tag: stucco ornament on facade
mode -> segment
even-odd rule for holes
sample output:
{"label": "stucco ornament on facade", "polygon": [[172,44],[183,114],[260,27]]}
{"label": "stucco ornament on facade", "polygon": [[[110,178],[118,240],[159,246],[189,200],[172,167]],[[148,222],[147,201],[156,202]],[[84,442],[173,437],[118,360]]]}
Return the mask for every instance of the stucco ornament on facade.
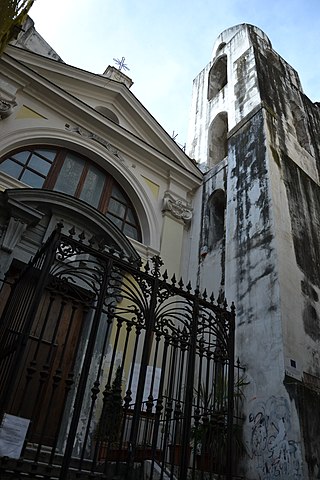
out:
{"label": "stucco ornament on facade", "polygon": [[76,125],[72,126],[68,124],[65,124],[65,129],[70,132],[79,134],[80,136],[93,140],[102,145],[113,155],[117,157],[121,162],[124,162],[124,160],[121,156],[119,151],[112,145],[103,138],[96,134],[85,129],[80,126]]}
{"label": "stucco ornament on facade", "polygon": [[18,105],[17,104],[15,101],[16,100],[11,100],[0,98],[0,119],[2,120],[6,118],[12,114],[13,112],[14,107]]}
{"label": "stucco ornament on facade", "polygon": [[4,237],[2,242],[1,249],[9,253],[13,251],[15,247],[20,240],[22,235],[27,227],[27,223],[22,220],[18,218],[11,217],[8,225],[6,231],[5,229]]}
{"label": "stucco ornament on facade", "polygon": [[182,220],[187,224],[190,224],[193,214],[193,210],[190,204],[186,203],[179,199],[175,198],[167,191],[164,196],[163,202],[163,206],[162,211],[165,212],[169,212],[176,218]]}

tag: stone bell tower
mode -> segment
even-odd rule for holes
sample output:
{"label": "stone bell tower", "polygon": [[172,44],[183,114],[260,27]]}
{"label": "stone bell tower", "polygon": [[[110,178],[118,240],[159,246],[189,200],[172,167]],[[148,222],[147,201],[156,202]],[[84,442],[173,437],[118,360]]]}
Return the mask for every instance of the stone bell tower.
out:
{"label": "stone bell tower", "polygon": [[236,352],[246,369],[246,379],[250,382],[244,393],[244,441],[246,452],[240,469],[248,479],[314,479],[320,476],[320,240],[320,190],[319,185],[320,163],[320,107],[304,95],[297,72],[274,51],[268,37],[257,27],[243,24],[225,30],[218,38],[213,49],[212,59],[194,80],[187,153],[198,162],[205,173],[202,191],[198,193],[195,209],[198,213],[190,237],[190,251],[199,253],[191,261],[188,274],[202,289],[207,288],[235,303],[237,311],[236,338]]}

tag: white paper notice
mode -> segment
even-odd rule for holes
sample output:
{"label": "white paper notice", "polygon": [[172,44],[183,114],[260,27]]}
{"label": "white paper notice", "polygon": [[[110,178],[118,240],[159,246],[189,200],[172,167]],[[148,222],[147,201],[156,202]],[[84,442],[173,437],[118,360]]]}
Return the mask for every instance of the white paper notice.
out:
{"label": "white paper notice", "polygon": [[0,427],[0,457],[5,456],[16,459],[20,459],[21,452],[30,422],[31,420],[7,414],[4,414],[3,420]]}

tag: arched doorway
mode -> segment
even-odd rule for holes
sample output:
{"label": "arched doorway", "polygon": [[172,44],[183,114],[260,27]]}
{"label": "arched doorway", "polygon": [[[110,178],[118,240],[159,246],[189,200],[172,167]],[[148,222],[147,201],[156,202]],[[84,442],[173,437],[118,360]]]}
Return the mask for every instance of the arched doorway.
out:
{"label": "arched doorway", "polygon": [[[134,264],[141,259],[128,239],[110,219],[94,208],[80,200],[60,192],[36,189],[13,189],[6,192],[7,211],[15,215],[19,212],[37,212],[40,223],[24,232],[24,239],[18,242],[12,254],[13,258],[0,293],[1,313],[0,331],[1,335],[0,361],[1,365],[0,388],[2,395],[2,408],[6,413],[31,420],[28,436],[30,442],[43,444],[55,448],[68,424],[68,418],[74,397],[69,395],[83,368],[84,356],[97,308],[97,292],[103,276],[101,270],[103,263],[96,253],[111,249],[130,260]],[[71,256],[67,247],[44,254],[43,242],[47,245],[58,223],[60,231],[79,242]],[[96,322],[98,336],[92,349],[91,360],[101,357],[103,346],[101,338],[109,335],[101,319],[105,319],[106,305]],[[40,231],[42,236],[33,260],[26,266],[21,260],[21,249],[30,249]],[[96,368],[94,364],[90,375],[94,375]]]}

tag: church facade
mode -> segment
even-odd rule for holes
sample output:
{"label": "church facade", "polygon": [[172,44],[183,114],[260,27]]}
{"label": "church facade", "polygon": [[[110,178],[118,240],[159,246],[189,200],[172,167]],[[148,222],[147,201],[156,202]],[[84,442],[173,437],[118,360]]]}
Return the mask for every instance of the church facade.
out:
{"label": "church facade", "polygon": [[[202,292],[214,292],[216,305],[234,301],[236,308],[234,353],[245,369],[241,406],[242,414],[241,443],[243,448],[236,467],[219,473],[235,479],[236,473],[248,479],[316,479],[320,473],[320,420],[319,403],[320,381],[320,310],[319,303],[320,287],[319,240],[320,108],[304,96],[297,72],[274,51],[268,37],[257,27],[245,24],[225,30],[216,41],[211,60],[194,81],[187,154],[175,143],[130,91],[131,79],[111,66],[101,75],[95,75],[65,64],[35,31],[31,22],[25,33],[0,58],[0,223],[1,227],[0,270],[2,285],[2,309],[5,317],[10,288],[28,263],[41,250],[57,227],[63,236],[81,239],[92,237],[126,253],[133,263],[139,259],[144,264],[152,258],[161,257],[170,279],[174,274]],[[133,384],[137,362],[128,367],[122,360],[128,350],[136,351],[122,331],[118,337],[114,330],[108,337],[110,348],[106,354],[108,365],[121,365],[123,382]],[[80,299],[88,293],[83,277],[77,287],[77,302],[59,291],[59,306],[55,306],[57,318],[84,318],[86,308]],[[39,317],[29,337],[30,346],[25,364],[49,353]],[[61,356],[65,355],[64,339],[67,334],[71,353],[74,344],[84,342],[83,334],[57,325],[50,348],[54,352],[61,335]],[[163,340],[161,362],[154,360],[153,373],[146,377],[153,389],[159,374],[159,387],[167,380]],[[74,452],[95,433],[78,425],[74,432],[78,443],[72,446]],[[14,415],[29,418],[16,406],[23,403],[23,388],[15,386],[15,398],[11,401]],[[198,367],[198,376],[217,379],[222,370],[216,367]],[[183,382],[175,370],[173,388],[184,396]],[[41,308],[54,311],[51,289]],[[88,265],[91,250],[84,250],[78,268]],[[83,425],[90,409],[90,400],[78,416]],[[69,363],[82,363],[77,356],[70,353]],[[38,428],[49,431],[47,421],[42,419]],[[57,415],[61,420],[65,415],[63,403]],[[59,448],[47,433],[47,444]],[[118,303],[124,304],[123,296],[113,294]],[[149,358],[156,355],[156,347],[150,347]],[[196,418],[199,402],[191,408]],[[103,354],[94,353],[98,365]],[[216,341],[214,348],[216,353],[222,344]],[[32,347],[35,336],[40,346]],[[112,288],[117,289],[119,273]],[[190,463],[196,472],[192,453]],[[201,365],[202,353],[196,362]],[[141,379],[136,386],[138,395]]]}

